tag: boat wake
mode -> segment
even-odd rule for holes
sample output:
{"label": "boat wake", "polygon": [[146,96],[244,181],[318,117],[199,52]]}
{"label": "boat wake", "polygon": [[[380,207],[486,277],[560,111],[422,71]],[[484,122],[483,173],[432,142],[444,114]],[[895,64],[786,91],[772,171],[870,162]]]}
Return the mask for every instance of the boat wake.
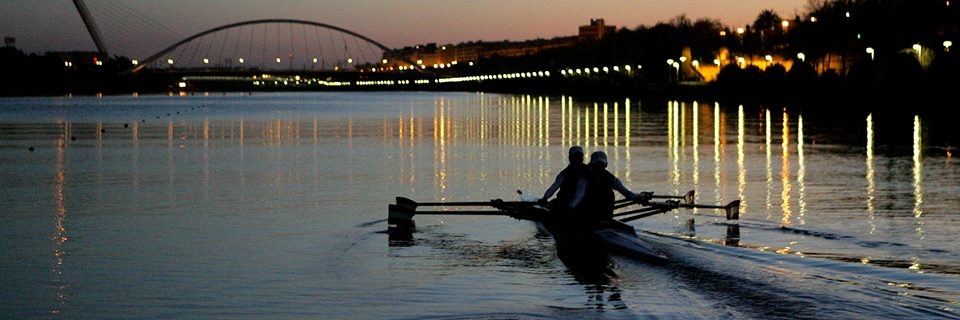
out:
{"label": "boat wake", "polygon": [[647,232],[644,237],[671,257],[671,268],[675,277],[687,285],[707,290],[713,294],[729,297],[729,307],[740,310],[755,310],[777,316],[800,318],[817,318],[826,315],[837,318],[861,318],[867,315],[900,315],[920,318],[960,316],[956,307],[960,302],[960,279],[952,274],[924,273],[902,268],[883,268],[853,260],[814,254],[780,254],[765,247],[746,244],[730,246],[678,234]]}
{"label": "boat wake", "polygon": [[[752,243],[747,241],[741,241],[735,244],[741,247],[783,254],[789,254],[826,259],[837,261],[889,268],[910,270],[914,272],[960,275],[960,265],[947,263],[940,261],[922,261],[916,258],[906,259],[891,257],[887,252],[892,248],[909,249],[913,255],[922,254],[926,252],[941,256],[946,252],[942,249],[935,249],[913,248],[908,244],[885,241],[864,240],[850,235],[828,232],[750,222],[740,222],[738,227],[749,233],[766,232],[777,234],[786,234],[791,236],[810,237],[831,243],[829,244],[819,244],[809,249],[801,250],[788,245],[776,245]],[[700,240],[718,243],[725,242],[729,243],[729,238],[724,240],[704,238]],[[815,248],[844,248],[839,252],[830,252],[826,250]],[[724,222],[715,222],[712,226],[729,226]],[[794,240],[789,243],[795,243],[800,241]],[[781,235],[776,238],[784,239]]]}

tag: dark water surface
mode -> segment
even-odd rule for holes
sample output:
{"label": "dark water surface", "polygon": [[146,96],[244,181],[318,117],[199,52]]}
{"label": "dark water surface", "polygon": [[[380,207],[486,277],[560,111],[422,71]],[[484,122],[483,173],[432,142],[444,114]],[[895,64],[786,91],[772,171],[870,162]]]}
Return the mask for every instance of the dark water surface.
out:
{"label": "dark water surface", "polygon": [[[286,93],[245,95],[13,98],[0,101],[0,318],[261,319],[588,319],[773,319],[960,318],[960,198],[960,163],[955,156],[957,125],[936,116],[906,113],[828,112],[778,106],[745,106],[687,102],[652,103],[636,100],[597,102],[558,97],[460,93]],[[732,224],[712,209],[680,210],[632,221],[644,238],[671,258],[661,265],[615,255],[579,260],[592,252],[558,252],[552,237],[530,222],[495,216],[416,216],[417,228],[409,239],[387,234],[387,207],[398,195],[421,201],[517,200],[516,189],[539,196],[566,162],[566,149],[573,144],[607,152],[612,170],[632,189],[673,195],[696,189],[698,203],[717,204],[742,199],[741,221]]]}

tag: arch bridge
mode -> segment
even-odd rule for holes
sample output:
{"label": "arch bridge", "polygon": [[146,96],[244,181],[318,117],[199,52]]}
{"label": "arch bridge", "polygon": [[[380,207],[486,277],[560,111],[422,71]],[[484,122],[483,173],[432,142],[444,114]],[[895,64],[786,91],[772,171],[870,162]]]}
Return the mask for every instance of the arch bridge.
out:
{"label": "arch bridge", "polygon": [[196,73],[237,72],[343,72],[347,71],[362,72],[391,72],[421,70],[415,64],[379,42],[356,32],[329,24],[297,19],[259,19],[228,24],[200,32],[179,41],[142,60],[136,61],[130,71],[136,73],[146,69]]}

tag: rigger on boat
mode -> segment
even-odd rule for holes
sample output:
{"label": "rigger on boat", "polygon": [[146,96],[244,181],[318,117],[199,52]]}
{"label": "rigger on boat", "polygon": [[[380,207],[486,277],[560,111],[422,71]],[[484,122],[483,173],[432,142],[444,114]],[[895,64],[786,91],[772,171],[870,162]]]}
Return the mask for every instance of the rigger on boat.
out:
{"label": "rigger on boat", "polygon": [[[622,199],[615,202],[615,210],[634,205],[642,206],[637,209],[622,211],[614,214],[614,218],[586,227],[582,224],[552,212],[538,203],[538,199],[524,195],[518,190],[522,201],[504,201],[500,199],[471,202],[419,202],[403,197],[396,197],[396,203],[389,205],[388,225],[392,234],[411,234],[415,228],[414,215],[482,215],[507,216],[523,220],[533,221],[551,233],[558,243],[574,241],[578,242],[603,245],[607,250],[650,262],[663,262],[668,260],[667,256],[641,239],[635,228],[626,223],[630,221],[682,208],[724,209],[727,220],[739,220],[740,200],[735,200],[723,206],[694,204],[695,194],[692,190],[683,195],[651,195],[651,199],[665,199],[660,201],[646,201],[642,204],[630,199]],[[488,207],[494,210],[417,210],[421,207]]]}

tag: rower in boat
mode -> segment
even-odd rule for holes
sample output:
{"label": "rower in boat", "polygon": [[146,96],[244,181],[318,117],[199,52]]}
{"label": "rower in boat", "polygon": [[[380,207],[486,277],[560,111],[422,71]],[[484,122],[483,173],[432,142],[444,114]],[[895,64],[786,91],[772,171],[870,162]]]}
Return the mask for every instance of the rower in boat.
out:
{"label": "rower in boat", "polygon": [[[540,205],[549,209],[552,213],[556,214],[569,216],[573,211],[574,207],[573,200],[578,194],[582,195],[586,187],[586,178],[589,168],[584,162],[584,151],[582,147],[578,146],[572,146],[568,152],[568,165],[561,171],[557,175],[554,182],[545,192],[543,196],[538,201]],[[554,200],[548,201],[556,192],[557,197]]]}
{"label": "rower in boat", "polygon": [[[399,239],[411,239],[415,224],[412,218],[415,214],[424,215],[501,215],[535,222],[553,234],[559,245],[582,244],[588,249],[601,247],[653,262],[663,262],[668,260],[667,256],[641,239],[635,229],[626,222],[682,208],[697,208],[724,209],[728,220],[738,220],[740,200],[735,200],[724,206],[695,204],[693,190],[682,196],[674,195],[655,195],[651,192],[633,193],[618,178],[607,170],[607,158],[605,152],[599,151],[591,154],[590,168],[583,173],[574,186],[572,177],[562,173],[563,177],[557,179],[559,188],[551,187],[541,199],[528,196],[519,191],[522,201],[505,201],[498,199],[487,201],[459,202],[417,202],[404,197],[397,197],[397,203],[389,205],[388,225],[392,241],[396,234]],[[418,207],[425,206],[455,207],[459,206],[494,207],[495,211],[463,210],[418,211]],[[569,153],[570,167],[576,168],[582,161],[582,148],[572,147]],[[573,215],[564,215],[549,208],[542,202],[558,191],[562,193],[550,204],[568,213],[573,208]],[[616,209],[628,206],[638,202],[643,208],[613,213]],[[577,190],[568,204],[562,200],[573,190]],[[626,198],[615,202],[614,189]],[[652,198],[665,198],[670,200],[654,202]]]}
{"label": "rower in boat", "polygon": [[647,192],[635,193],[630,190],[613,174],[606,170],[607,164],[607,156],[602,150],[591,153],[589,168],[586,177],[586,187],[583,193],[577,193],[572,203],[574,207],[578,208],[577,218],[593,227],[613,221],[613,215],[615,203],[614,189],[626,199],[644,204],[650,201],[651,194]]}

